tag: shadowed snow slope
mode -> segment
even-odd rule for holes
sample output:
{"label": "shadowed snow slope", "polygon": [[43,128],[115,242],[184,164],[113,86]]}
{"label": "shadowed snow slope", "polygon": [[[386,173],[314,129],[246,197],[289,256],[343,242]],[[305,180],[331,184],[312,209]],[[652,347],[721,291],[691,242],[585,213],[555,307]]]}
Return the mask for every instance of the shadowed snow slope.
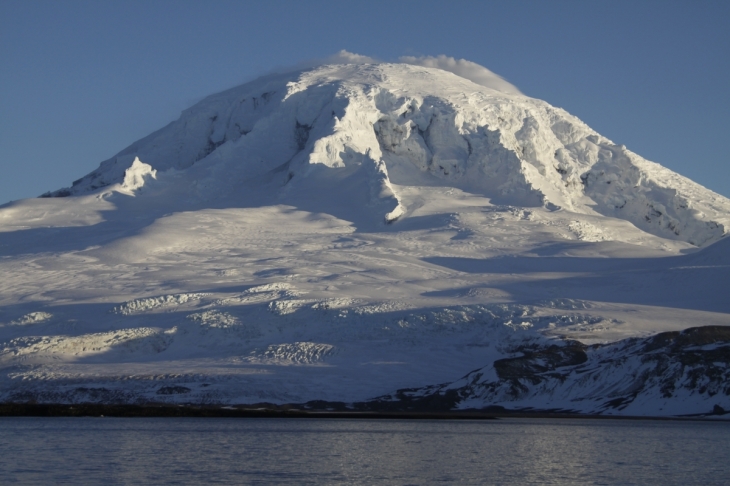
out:
{"label": "shadowed snow slope", "polygon": [[[730,409],[730,397],[721,386],[728,353],[715,351],[705,380],[651,388],[626,408],[627,393],[617,394],[617,369],[640,373],[645,345],[635,340],[696,326],[729,326],[730,238],[723,238],[730,223],[730,201],[607,140],[564,111],[511,90],[495,90],[433,66],[480,74],[472,64],[451,65],[446,58],[421,64],[340,64],[269,76],[209,97],[184,112],[180,119],[128,147],[70,186],[38,199],[12,202],[0,209],[0,400],[229,403],[329,401],[361,401],[407,389],[422,399],[452,388],[428,388],[437,383],[454,383],[462,401],[452,406],[518,405],[611,413],[680,414]],[[596,363],[614,348],[631,355],[633,365],[591,375],[607,384],[566,391],[565,381],[505,372],[504,362],[550,370],[541,360],[566,360],[566,376],[582,372],[572,354]],[[696,351],[682,348],[676,356],[688,356]],[[730,345],[721,340],[712,342],[713,349]]]}

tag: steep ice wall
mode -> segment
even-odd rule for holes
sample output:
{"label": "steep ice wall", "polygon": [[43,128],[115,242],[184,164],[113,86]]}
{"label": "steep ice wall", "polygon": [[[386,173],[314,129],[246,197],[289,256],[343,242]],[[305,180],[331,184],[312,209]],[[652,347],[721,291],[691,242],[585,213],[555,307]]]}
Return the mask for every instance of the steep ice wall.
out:
{"label": "steep ice wall", "polygon": [[[161,174],[168,170],[185,171],[193,166],[210,168],[204,184],[208,197],[220,197],[223,182],[244,181],[268,174],[277,184],[272,191],[316,177],[322,169],[343,170],[351,177],[363,178],[366,203],[388,223],[408,213],[394,185],[418,185],[426,174],[436,183],[486,195],[496,202],[524,206],[541,206],[626,219],[645,232],[702,246],[720,239],[730,226],[730,201],[606,139],[563,110],[520,94],[500,92],[436,68],[404,64],[356,64],[322,66],[301,72],[269,76],[209,97],[184,112],[178,120],[127,148],[69,187],[49,195],[58,196],[81,194],[121,181],[137,156]],[[389,171],[398,166],[398,181],[391,181]]]}
{"label": "steep ice wall", "polygon": [[[501,97],[493,95],[487,100],[481,92],[467,97],[467,103],[459,105],[443,98],[423,97],[403,98],[379,105],[384,114],[374,127],[387,162],[405,160],[451,185],[486,194],[498,202],[523,206],[545,206],[551,209],[564,208],[583,213],[597,212],[603,215],[627,220],[644,231],[671,239],[678,239],[699,246],[718,240],[725,234],[730,223],[730,201],[657,164],[645,160],[621,146],[597,134],[576,118],[543,102],[523,97]],[[380,99],[388,99],[388,94],[382,94]]]}

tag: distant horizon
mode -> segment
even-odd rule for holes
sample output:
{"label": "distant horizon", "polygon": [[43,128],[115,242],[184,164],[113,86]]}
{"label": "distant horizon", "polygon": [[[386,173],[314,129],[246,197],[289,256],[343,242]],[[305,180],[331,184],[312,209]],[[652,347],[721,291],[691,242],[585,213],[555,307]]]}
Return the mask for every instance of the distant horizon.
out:
{"label": "distant horizon", "polygon": [[722,143],[726,132],[730,100],[726,87],[730,72],[730,34],[723,24],[730,15],[730,5],[714,2],[590,2],[559,1],[548,4],[539,1],[442,4],[438,2],[372,2],[360,5],[344,5],[329,1],[314,1],[304,5],[278,0],[262,6],[222,0],[210,5],[192,1],[127,2],[123,5],[101,4],[80,0],[62,3],[6,1],[0,7],[0,60],[5,70],[0,82],[0,204],[66,187],[135,141],[177,119],[180,112],[201,99],[280,68],[335,55],[341,50],[393,63],[402,57],[446,56],[484,67],[531,97],[538,98],[568,111],[605,137],[724,196],[730,198],[730,165]]}

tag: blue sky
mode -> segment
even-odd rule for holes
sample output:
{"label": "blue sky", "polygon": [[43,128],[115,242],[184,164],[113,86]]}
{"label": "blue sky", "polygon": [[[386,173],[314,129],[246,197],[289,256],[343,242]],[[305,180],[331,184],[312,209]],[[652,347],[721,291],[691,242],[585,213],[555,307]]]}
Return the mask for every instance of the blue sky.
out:
{"label": "blue sky", "polygon": [[390,61],[404,55],[447,55],[476,62],[505,77],[524,93],[568,110],[605,136],[724,195],[730,197],[730,156],[726,147],[730,125],[730,1],[681,1],[557,1],[431,1],[427,0],[301,1],[269,0],[265,2],[158,0],[113,2],[81,1],[0,0],[0,202],[29,197],[68,185],[129,144],[178,117],[180,111],[209,94],[240,84],[275,68],[330,55],[341,49]]}

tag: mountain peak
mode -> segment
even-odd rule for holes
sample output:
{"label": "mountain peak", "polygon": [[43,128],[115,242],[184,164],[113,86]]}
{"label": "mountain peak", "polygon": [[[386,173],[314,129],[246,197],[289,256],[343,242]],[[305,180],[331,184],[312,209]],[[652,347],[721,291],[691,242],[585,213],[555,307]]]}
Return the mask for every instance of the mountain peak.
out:
{"label": "mountain peak", "polygon": [[612,142],[561,109],[490,83],[495,79],[463,62],[383,63],[341,52],[340,59],[271,75],[208,97],[185,111],[177,121],[136,142],[57,195],[71,198],[18,200],[0,208],[0,344],[2,401],[225,404],[288,403],[300,408],[312,400],[326,408],[338,401],[376,410],[497,407],[631,415],[715,414],[729,410],[730,303],[727,299],[730,201]]}
{"label": "mountain peak", "polygon": [[[647,233],[700,246],[719,240],[730,225],[730,201],[604,138],[575,117],[542,101],[526,97],[504,80],[476,64],[444,57],[406,58],[400,63],[380,63],[341,51],[339,61],[353,59],[359,62],[326,64],[288,73],[271,75],[208,97],[184,112],[178,120],[131,145],[70,187],[49,195],[58,196],[82,194],[122,182],[126,172],[136,158],[158,171],[159,180],[165,180],[167,171],[186,171],[185,177],[176,177],[177,183],[195,184],[189,196],[207,199],[224,197],[243,191],[247,184],[270,184],[273,191],[288,195],[300,187],[322,184],[327,177],[350,188],[353,204],[369,206],[373,217],[389,223],[410,214],[396,186],[443,185],[486,196],[498,204],[559,209],[626,220]],[[323,169],[336,171],[324,177]]]}

